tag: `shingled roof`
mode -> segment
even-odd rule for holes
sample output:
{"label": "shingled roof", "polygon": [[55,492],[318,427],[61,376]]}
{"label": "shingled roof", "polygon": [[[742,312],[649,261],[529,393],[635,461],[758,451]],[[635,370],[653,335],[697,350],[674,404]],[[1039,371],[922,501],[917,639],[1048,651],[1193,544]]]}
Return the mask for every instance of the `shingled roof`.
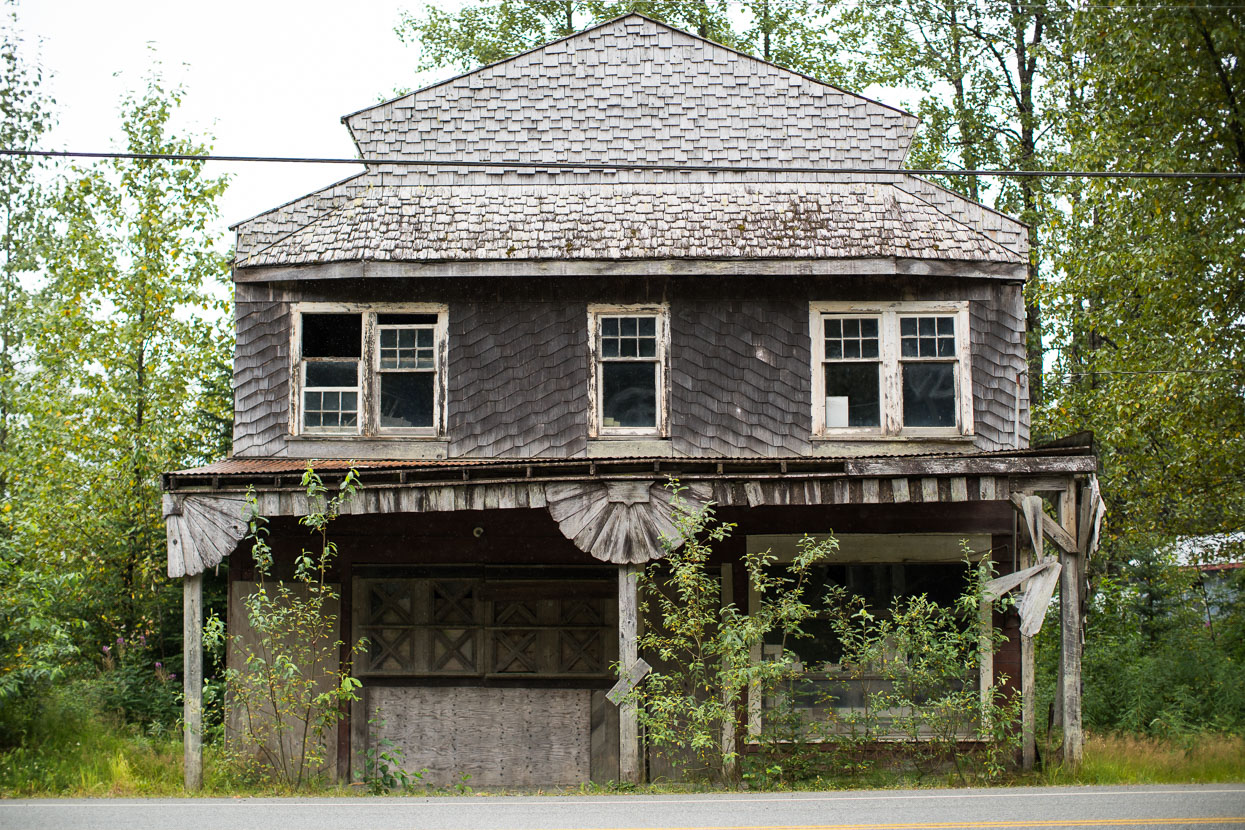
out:
{"label": "shingled roof", "polygon": [[[366,172],[237,225],[236,268],[307,265],[354,261],[827,258],[892,257],[1022,264],[1026,259],[1027,237],[1020,223],[899,171],[917,123],[911,115],[632,13],[512,58],[344,117],[364,159],[434,162],[438,165],[370,164]],[[668,164],[789,167],[793,172],[671,171],[558,168],[558,164]],[[471,162],[550,162],[549,169],[472,167]],[[887,173],[847,174],[834,171],[862,166]]]}

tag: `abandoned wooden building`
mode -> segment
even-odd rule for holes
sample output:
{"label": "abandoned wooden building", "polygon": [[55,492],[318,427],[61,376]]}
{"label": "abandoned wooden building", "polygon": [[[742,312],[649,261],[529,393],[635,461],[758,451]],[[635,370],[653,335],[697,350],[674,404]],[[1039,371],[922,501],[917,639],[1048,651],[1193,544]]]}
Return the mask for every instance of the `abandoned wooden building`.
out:
{"label": "abandoned wooden building", "polygon": [[[554,785],[643,779],[652,760],[630,710],[606,700],[615,672],[636,662],[635,570],[661,554],[673,475],[738,529],[720,552],[725,600],[748,607],[741,557],[752,548],[787,552],[801,535],[834,533],[842,547],[829,578],[853,580],[876,601],[959,582],[960,539],[1006,574],[1024,573],[1027,606],[1044,608],[1058,576],[1063,596],[1076,596],[1099,516],[1093,450],[1082,441],[1030,449],[1023,288],[1028,268],[1027,229],[1017,221],[900,170],[918,122],[912,115],[633,14],[345,117],[366,170],[236,225],[235,431],[231,458],[164,476],[170,576],[184,579],[187,615],[187,783],[197,784],[199,602],[203,570],[227,564],[232,609],[253,578],[240,518],[247,488],[254,489],[280,565],[301,550],[299,478],[309,461],[330,481],[356,467],[364,487],[335,526],[342,640],[367,636],[372,648],[353,666],[363,694],[331,746],[338,775],[358,774],[373,710],[384,712],[383,730],[435,784],[469,772],[473,785]],[[1064,602],[1061,713],[1073,758],[1079,750],[1080,602]],[[1004,674],[1022,683],[1032,740],[1032,645],[1014,615],[1004,621],[1012,640],[981,667],[983,694]],[[1059,557],[1044,558],[1042,539],[1053,540]]]}

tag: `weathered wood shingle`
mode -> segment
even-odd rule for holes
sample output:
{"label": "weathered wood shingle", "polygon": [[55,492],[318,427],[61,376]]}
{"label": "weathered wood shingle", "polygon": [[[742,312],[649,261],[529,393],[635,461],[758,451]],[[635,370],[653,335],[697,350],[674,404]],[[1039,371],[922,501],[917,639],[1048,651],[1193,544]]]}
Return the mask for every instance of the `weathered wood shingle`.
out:
{"label": "weathered wood shingle", "polygon": [[234,423],[233,454],[241,456],[276,456],[285,454],[285,438],[288,433],[290,365],[289,360],[290,316],[288,303],[274,298],[274,294],[264,286],[238,285],[236,296],[236,353],[234,369]]}
{"label": "weathered wood shingle", "polygon": [[364,157],[401,157],[457,163],[460,159],[633,163],[693,163],[788,162],[800,165],[841,165],[895,166],[903,159],[917,124],[916,117],[637,15],[627,15],[512,58],[344,117]]}
{"label": "weathered wood shingle", "polygon": [[449,405],[448,426],[451,457],[564,457],[582,454],[587,443],[588,381],[587,313],[584,304],[539,302],[483,302],[452,304],[450,311],[448,386]]}
{"label": "weathered wood shingle", "polygon": [[406,261],[715,258],[813,258],[892,257],[1022,263],[1022,256],[894,185],[877,183],[732,182],[521,185],[382,185],[376,173],[339,188],[354,195],[268,245],[239,249],[237,264],[242,267],[312,264],[359,260]]}
{"label": "weathered wood shingle", "polygon": [[676,454],[724,456],[778,456],[807,454],[809,449],[811,370],[809,346],[807,302],[784,300],[719,300],[706,298],[672,304],[671,315],[671,432]]}

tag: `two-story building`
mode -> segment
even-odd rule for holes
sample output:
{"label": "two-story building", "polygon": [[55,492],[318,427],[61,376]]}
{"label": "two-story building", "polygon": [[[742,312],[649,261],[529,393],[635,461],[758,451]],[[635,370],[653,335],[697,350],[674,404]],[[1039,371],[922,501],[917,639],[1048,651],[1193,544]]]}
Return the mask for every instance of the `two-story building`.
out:
{"label": "two-story building", "polygon": [[[800,535],[834,533],[842,547],[831,574],[881,604],[916,591],[943,594],[959,585],[960,539],[1007,574],[1029,563],[1025,524],[1062,532],[1065,588],[1079,584],[1075,560],[1092,546],[1095,459],[1085,442],[1030,450],[1023,295],[1029,259],[1024,225],[901,170],[917,121],[910,114],[632,14],[343,118],[359,148],[363,172],[237,225],[234,455],[214,465],[165,475],[170,575],[186,582],[188,723],[195,738],[199,574],[227,561],[233,625],[240,595],[253,583],[240,520],[246,489],[254,488],[281,566],[305,545],[298,480],[309,462],[330,481],[357,467],[365,487],[335,526],[342,640],[370,639],[370,651],[354,666],[364,697],[334,739],[338,773],[348,774],[373,734],[366,721],[377,708],[413,768],[429,767],[429,781],[519,785],[643,779],[647,759],[632,712],[606,701],[615,663],[636,661],[635,569],[660,555],[670,524],[669,476],[739,527],[720,552],[725,601],[748,607],[741,555],[752,548],[789,552]],[[1066,724],[1080,723],[1076,693],[1080,603],[1068,603]],[[1019,636],[982,667],[983,691],[1002,673],[1031,685]],[[1016,508],[1031,493],[1054,494],[1059,522]],[[193,777],[198,744],[189,740],[187,771]]]}

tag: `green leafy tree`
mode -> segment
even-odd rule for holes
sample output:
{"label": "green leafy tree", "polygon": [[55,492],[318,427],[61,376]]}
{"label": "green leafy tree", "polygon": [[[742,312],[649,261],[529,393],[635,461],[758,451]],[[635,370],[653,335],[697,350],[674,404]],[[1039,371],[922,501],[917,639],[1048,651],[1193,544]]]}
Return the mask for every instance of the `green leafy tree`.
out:
{"label": "green leafy tree", "polygon": [[[160,507],[159,473],[214,458],[223,450],[221,428],[205,429],[204,412],[222,420],[231,407],[218,375],[231,350],[226,262],[211,234],[225,180],[204,175],[203,163],[118,159],[70,171],[57,192],[58,240],[49,259],[42,328],[37,346],[41,410],[36,416],[48,424],[47,440],[61,445],[61,464],[48,467],[41,496],[40,546],[48,556],[63,556],[85,579],[79,604],[101,641],[162,631],[176,594],[164,576],[164,533]],[[125,151],[137,153],[206,153],[205,145],[171,135],[169,122],[184,93],[152,73],[142,91],[123,100]]]}
{"label": "green leafy tree", "polygon": [[[916,109],[924,122],[910,153],[909,164],[914,167],[978,169],[997,166],[1022,170],[1041,170],[1060,146],[1061,101],[1053,100],[1049,80],[1058,70],[1070,27],[1070,6],[1046,0],[987,0],[978,3],[965,0],[866,0],[845,9],[838,21],[845,43],[860,59],[853,78],[858,86],[872,83],[917,90],[920,96]],[[993,203],[998,209],[1016,214],[1029,225],[1030,267],[1026,290],[1027,345],[1031,399],[1037,404],[1043,400],[1044,323],[1041,306],[1040,275],[1047,252],[1043,234],[1058,206],[1052,201],[1050,185],[1032,176],[1005,180],[988,189],[976,176],[945,177],[941,183],[976,200]]]}
{"label": "green leafy tree", "polygon": [[[1239,181],[1197,180],[1092,179],[1068,188],[1069,214],[1058,227],[1059,272],[1047,295],[1057,324],[1052,332],[1058,349],[1059,398],[1039,414],[1044,432],[1092,429],[1100,440],[1105,491],[1110,510],[1107,549],[1126,561],[1139,540],[1153,548],[1174,537],[1245,529],[1245,190]],[[1069,117],[1069,165],[1086,169],[1209,170],[1245,173],[1245,10],[1214,4],[1185,7],[1096,8],[1079,22],[1078,67],[1066,83],[1084,104]]]}
{"label": "green leafy tree", "polygon": [[[0,746],[18,741],[26,718],[36,710],[50,683],[56,681],[75,654],[74,623],[65,599],[76,586],[74,575],[35,554],[31,545],[37,538],[31,525],[32,504],[41,472],[37,463],[41,453],[39,423],[29,412],[38,399],[32,392],[31,341],[39,326],[37,295],[38,275],[52,234],[47,171],[32,157],[8,156],[0,159]],[[31,62],[20,31],[15,6],[10,5],[0,27],[0,148],[21,150],[35,149],[53,123],[52,102],[41,90],[42,72],[37,62]]]}
{"label": "green leafy tree", "polygon": [[501,60],[593,25],[634,11],[714,41],[825,80],[832,80],[843,74],[836,58],[835,42],[820,4],[811,0],[746,0],[742,3],[723,0],[527,0],[494,0],[466,5],[452,12],[427,4],[419,14],[405,12],[396,31],[402,41],[420,47],[420,69],[455,67],[465,70]]}

